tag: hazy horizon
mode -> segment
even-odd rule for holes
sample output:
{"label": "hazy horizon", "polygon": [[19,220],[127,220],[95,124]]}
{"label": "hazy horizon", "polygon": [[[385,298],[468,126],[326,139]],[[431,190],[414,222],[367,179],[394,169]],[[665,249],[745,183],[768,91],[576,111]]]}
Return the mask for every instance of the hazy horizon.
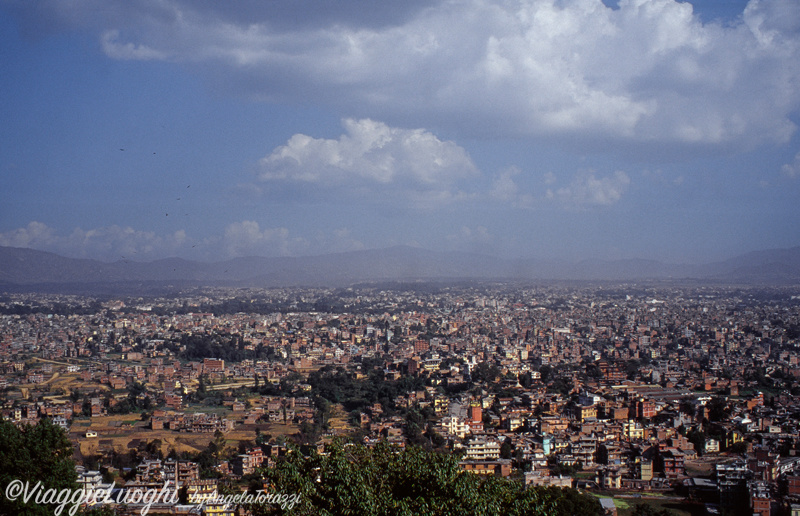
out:
{"label": "hazy horizon", "polygon": [[358,0],[283,3],[95,0],[25,2],[0,0],[0,106],[4,121],[0,135],[0,245],[43,250],[70,257],[146,262],[171,257],[210,262],[245,256],[305,256],[406,245],[436,251],[460,251],[500,257],[566,261],[644,259],[680,264],[709,263],[760,250],[800,246],[800,116],[800,3],[792,0],[618,0],[557,0],[365,3]]}

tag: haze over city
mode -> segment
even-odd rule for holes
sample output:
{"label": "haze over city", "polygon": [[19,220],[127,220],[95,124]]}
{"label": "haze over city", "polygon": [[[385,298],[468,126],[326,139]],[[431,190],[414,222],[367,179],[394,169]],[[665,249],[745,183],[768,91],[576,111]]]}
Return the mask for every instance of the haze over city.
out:
{"label": "haze over city", "polygon": [[712,261],[755,250],[794,247],[800,243],[800,140],[797,130],[800,98],[800,5],[794,0],[691,0],[562,0],[369,3],[359,1],[225,2],[87,0],[27,2],[1,0],[0,9],[0,246],[32,248],[74,257],[144,261],[174,256],[205,261],[245,256],[299,256],[407,245],[439,251],[466,251],[495,256],[569,260],[643,258],[679,263]]}

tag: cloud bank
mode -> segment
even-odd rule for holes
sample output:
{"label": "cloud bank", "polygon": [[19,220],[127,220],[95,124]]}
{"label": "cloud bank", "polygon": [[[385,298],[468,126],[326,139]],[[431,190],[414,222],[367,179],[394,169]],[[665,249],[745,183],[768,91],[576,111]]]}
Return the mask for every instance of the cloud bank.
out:
{"label": "cloud bank", "polygon": [[155,232],[137,230],[130,227],[121,227],[116,225],[86,230],[77,227],[67,235],[58,234],[54,229],[41,222],[33,221],[26,226],[0,234],[0,246],[29,248],[53,252],[76,258],[97,258],[109,261],[128,259],[139,261],[173,256],[181,249],[190,243],[184,230],[179,230],[167,235],[158,236]]}
{"label": "cloud bank", "polygon": [[[245,95],[266,100],[309,100],[336,107],[349,116],[365,116],[391,122],[412,120],[415,126],[442,127],[476,136],[495,137],[501,134],[527,137],[543,135],[561,139],[565,145],[583,139],[730,148],[786,142],[796,129],[789,116],[800,104],[800,5],[794,0],[752,0],[735,24],[703,23],[690,3],[673,0],[621,0],[615,10],[598,0],[444,1],[392,7],[349,1],[327,10],[301,1],[291,9],[262,2],[226,3],[223,10],[214,2],[165,1],[75,0],[68,5],[51,0],[30,7],[26,1],[15,4],[28,18],[48,27],[79,27],[95,32],[105,53],[112,59],[166,60],[200,65],[212,82]],[[379,180],[384,177],[376,167],[367,175]]]}

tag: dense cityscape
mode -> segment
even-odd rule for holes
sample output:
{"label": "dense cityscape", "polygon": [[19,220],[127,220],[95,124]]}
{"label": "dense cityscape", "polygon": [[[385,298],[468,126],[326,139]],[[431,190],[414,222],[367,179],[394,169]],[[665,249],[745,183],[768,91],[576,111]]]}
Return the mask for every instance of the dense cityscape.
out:
{"label": "dense cityscape", "polygon": [[233,1],[161,0],[0,0],[0,480],[0,516],[800,516],[800,0],[439,0],[384,2],[357,0]]}
{"label": "dense cityscape", "polygon": [[0,297],[0,357],[3,418],[22,428],[46,419],[65,430],[72,444],[78,484],[87,489],[113,484],[129,491],[159,487],[168,480],[183,488],[181,503],[163,504],[157,510],[174,514],[200,507],[204,514],[234,514],[243,508],[215,506],[211,493],[242,492],[267,486],[268,472],[292,455],[322,454],[343,443],[371,448],[385,445],[453,456],[465,473],[511,479],[525,486],[571,487],[597,497],[607,514],[647,514],[640,505],[649,505],[652,514],[796,514],[800,513],[800,288],[666,284],[548,284],[473,283],[392,283],[333,289],[197,289],[159,298],[93,298],[51,294],[6,294]]}

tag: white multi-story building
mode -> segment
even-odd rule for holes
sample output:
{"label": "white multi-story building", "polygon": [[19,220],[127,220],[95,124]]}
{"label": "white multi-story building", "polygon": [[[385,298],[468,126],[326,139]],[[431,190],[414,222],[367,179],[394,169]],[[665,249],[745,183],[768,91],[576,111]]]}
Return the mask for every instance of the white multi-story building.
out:
{"label": "white multi-story building", "polygon": [[466,459],[477,460],[484,460],[499,459],[500,455],[500,443],[496,441],[492,440],[475,439],[468,442],[466,446]]}
{"label": "white multi-story building", "polygon": [[454,416],[448,416],[441,418],[439,425],[441,429],[441,434],[449,436],[454,436],[460,439],[464,438],[470,431],[469,425],[467,424],[466,419]]}

